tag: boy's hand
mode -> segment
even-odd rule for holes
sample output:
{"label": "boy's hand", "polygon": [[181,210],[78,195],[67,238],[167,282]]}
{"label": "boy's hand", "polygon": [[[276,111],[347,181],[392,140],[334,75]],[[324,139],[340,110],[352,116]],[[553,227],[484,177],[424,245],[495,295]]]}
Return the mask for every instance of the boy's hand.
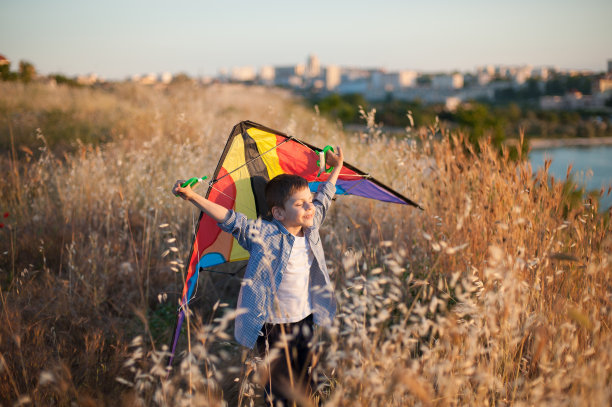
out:
{"label": "boy's hand", "polygon": [[329,149],[326,153],[326,164],[333,167],[333,169],[328,179],[328,182],[335,185],[337,181],[339,175],[341,171],[344,159],[342,149],[338,145],[337,150],[338,152],[335,154],[330,151]]}
{"label": "boy's hand", "polygon": [[337,151],[337,155],[330,150],[329,149],[326,153],[325,161],[327,165],[334,167],[342,167],[344,158],[343,157],[343,152],[340,146],[336,146]]}
{"label": "boy's hand", "polygon": [[185,180],[177,180],[173,187],[172,188],[172,193],[176,196],[178,196],[185,200],[190,198],[194,192],[190,186],[184,187],[180,186],[186,182]]}
{"label": "boy's hand", "polygon": [[177,180],[172,189],[173,194],[189,201],[202,211],[204,212],[214,220],[219,223],[227,220],[231,212],[226,208],[201,196],[197,193],[189,186],[181,187],[187,182],[184,180]]}

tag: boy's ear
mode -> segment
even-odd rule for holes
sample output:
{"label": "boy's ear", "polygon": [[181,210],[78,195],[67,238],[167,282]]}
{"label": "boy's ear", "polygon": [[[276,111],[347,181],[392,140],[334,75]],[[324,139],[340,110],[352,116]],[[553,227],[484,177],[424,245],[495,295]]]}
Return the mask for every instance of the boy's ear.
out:
{"label": "boy's ear", "polygon": [[275,207],[272,207],[271,211],[273,218],[279,221],[285,220],[284,219],[284,209],[277,206],[273,206]]}

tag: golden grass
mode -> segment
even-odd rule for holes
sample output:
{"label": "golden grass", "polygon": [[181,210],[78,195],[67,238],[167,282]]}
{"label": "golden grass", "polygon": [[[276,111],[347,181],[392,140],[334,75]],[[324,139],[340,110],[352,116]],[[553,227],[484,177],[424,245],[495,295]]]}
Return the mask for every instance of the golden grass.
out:
{"label": "golden grass", "polygon": [[[286,91],[218,84],[204,88],[187,85],[158,89],[124,85],[104,90],[0,84],[4,150],[0,166],[7,175],[0,181],[1,211],[9,213],[0,232],[0,271],[2,279],[2,312],[0,328],[0,393],[5,403],[68,405],[183,405],[262,404],[252,358],[231,341],[232,313],[222,304],[191,316],[191,354],[181,355],[172,377],[166,380],[162,344],[169,342],[174,305],[182,285],[180,267],[188,253],[197,213],[168,192],[176,178],[211,175],[232,125],[248,118],[318,145],[343,145],[347,160],[424,205],[425,211],[348,197],[338,197],[322,233],[340,307],[333,328],[322,334],[324,345],[316,371],[321,378],[318,396],[329,406],[420,405],[607,405],[612,399],[612,378],[610,254],[612,250],[609,217],[588,204],[564,209],[568,191],[544,171],[534,175],[528,163],[512,163],[483,141],[478,157],[465,148],[462,134],[432,136],[432,129],[411,129],[404,139],[386,139],[373,128],[369,134],[347,134],[303,107]],[[46,140],[44,121],[36,121],[50,111],[69,111],[68,117],[107,132],[95,144]],[[198,292],[205,298],[213,287],[202,283]],[[55,124],[58,135],[73,128]]]}

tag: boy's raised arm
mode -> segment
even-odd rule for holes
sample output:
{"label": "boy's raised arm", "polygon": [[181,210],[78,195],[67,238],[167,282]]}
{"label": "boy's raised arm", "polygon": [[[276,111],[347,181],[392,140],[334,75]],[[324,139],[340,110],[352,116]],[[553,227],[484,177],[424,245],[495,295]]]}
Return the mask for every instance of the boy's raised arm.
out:
{"label": "boy's raised arm", "polygon": [[186,181],[182,180],[178,180],[172,188],[172,193],[179,196],[185,200],[189,201],[213,219],[218,223],[224,222],[230,214],[229,210],[222,206],[207,199],[193,191],[191,187],[180,187]]}

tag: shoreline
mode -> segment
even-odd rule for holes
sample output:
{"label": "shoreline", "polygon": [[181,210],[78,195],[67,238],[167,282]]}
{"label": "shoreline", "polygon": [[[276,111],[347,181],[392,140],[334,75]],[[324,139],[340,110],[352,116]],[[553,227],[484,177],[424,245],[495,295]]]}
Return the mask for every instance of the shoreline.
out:
{"label": "shoreline", "polygon": [[533,150],[562,147],[595,147],[612,145],[612,137],[597,137],[595,138],[569,138],[547,139],[536,138],[527,140],[531,149]]}

